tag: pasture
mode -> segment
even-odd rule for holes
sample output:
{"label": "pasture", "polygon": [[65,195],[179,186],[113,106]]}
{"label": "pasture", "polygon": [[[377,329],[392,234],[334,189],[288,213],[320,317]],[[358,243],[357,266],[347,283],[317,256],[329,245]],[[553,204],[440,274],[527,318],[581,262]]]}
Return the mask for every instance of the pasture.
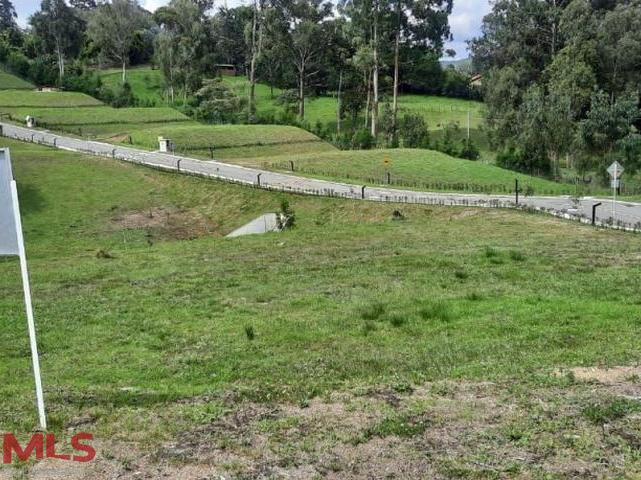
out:
{"label": "pasture", "polygon": [[[127,471],[167,472],[184,479],[194,470],[247,479],[257,475],[350,478],[382,478],[391,466],[405,478],[495,478],[518,476],[541,478],[591,475],[633,477],[641,471],[638,449],[641,403],[629,395],[640,388],[636,370],[623,370],[616,383],[592,380],[579,367],[608,367],[634,364],[641,353],[638,342],[641,272],[637,237],[515,211],[377,204],[280,194],[151,170],[143,167],[2,139],[11,150],[21,198],[51,430],[63,439],[78,430],[93,432],[100,446],[97,462],[76,467],[92,477],[126,475]],[[3,431],[30,431],[35,422],[32,380],[17,261],[0,258],[0,348],[4,354],[0,375],[12,380],[1,384],[0,425]],[[296,214],[297,227],[279,234],[231,239],[221,237],[261,213],[278,210],[285,199]],[[27,474],[31,465],[15,466],[16,475]]]}
{"label": "pasture", "polygon": [[0,70],[0,90],[31,90],[35,89],[35,86],[29,82],[7,72]]}
{"label": "pasture", "polygon": [[132,131],[130,136],[134,145],[153,150],[158,148],[158,137],[162,136],[173,140],[177,152],[208,158],[211,154],[210,147],[214,147],[214,157],[219,159],[281,155],[290,152],[321,152],[337,151],[334,147],[320,139],[311,133],[297,127],[274,125],[184,125],[168,125],[151,129],[141,129]]}
{"label": "pasture", "polygon": [[46,107],[61,108],[92,107],[102,105],[102,102],[88,95],[77,92],[39,91],[9,90],[0,90],[0,111],[6,111],[7,108],[34,107],[48,108]]}
{"label": "pasture", "polygon": [[348,182],[380,185],[387,184],[387,174],[389,173],[392,186],[414,188],[423,190],[470,191],[493,193],[508,193],[514,191],[515,179],[519,180],[522,192],[528,191],[532,194],[570,194],[575,192],[574,186],[560,184],[555,182],[507,170],[488,164],[451,157],[438,151],[415,149],[375,149],[377,150],[344,151],[310,154],[293,154],[267,159],[238,159],[233,162],[281,171],[291,171],[291,162],[293,162],[295,174]]}
{"label": "pasture", "polygon": [[107,124],[134,124],[182,122],[190,120],[185,115],[170,107],[142,108],[113,108],[105,106],[99,107],[86,107],[81,109],[69,108],[9,108],[12,118],[19,120],[24,119],[26,115],[36,116],[39,124],[55,127],[64,126],[87,126]]}

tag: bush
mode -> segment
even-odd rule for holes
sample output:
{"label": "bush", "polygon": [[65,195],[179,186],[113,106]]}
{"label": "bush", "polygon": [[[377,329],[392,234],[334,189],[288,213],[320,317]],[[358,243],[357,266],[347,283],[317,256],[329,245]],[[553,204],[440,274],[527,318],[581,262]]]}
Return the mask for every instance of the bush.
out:
{"label": "bush", "polygon": [[420,114],[410,113],[406,113],[402,118],[399,125],[399,134],[403,141],[403,146],[410,148],[429,148],[429,134],[426,122]]}
{"label": "bush", "polygon": [[200,89],[195,93],[197,104],[195,111],[198,118],[215,123],[232,123],[236,122],[241,111],[242,103],[240,99],[233,90],[219,79],[215,79],[208,82]]}
{"label": "bush", "polygon": [[375,144],[375,140],[368,129],[360,129],[355,132],[352,138],[351,145],[353,149],[365,149],[363,150],[371,149]]}
{"label": "bush", "polygon": [[129,83],[126,82],[120,86],[113,92],[110,103],[112,107],[116,108],[120,108],[131,107],[135,105],[136,101]]}
{"label": "bush", "polygon": [[297,90],[289,89],[290,90],[285,90],[280,94],[276,100],[275,104],[282,106],[284,111],[289,114],[296,114],[298,109],[298,94]]}
{"label": "bush", "polygon": [[95,73],[81,72],[77,72],[73,70],[63,77],[62,86],[63,89],[71,91],[76,91],[84,93],[97,98],[100,95],[102,84],[101,78]]}
{"label": "bush", "polygon": [[5,60],[7,68],[13,73],[19,76],[24,77],[28,77],[30,69],[30,63],[26,56],[20,52],[12,51],[6,56],[6,60]]}
{"label": "bush", "polygon": [[480,153],[478,149],[471,139],[462,139],[460,149],[457,156],[464,159],[473,160],[478,160],[480,157]]}
{"label": "bush", "polygon": [[37,56],[31,63],[28,76],[36,84],[40,86],[47,85],[53,85],[57,83],[58,79],[58,69],[55,58],[51,55]]}

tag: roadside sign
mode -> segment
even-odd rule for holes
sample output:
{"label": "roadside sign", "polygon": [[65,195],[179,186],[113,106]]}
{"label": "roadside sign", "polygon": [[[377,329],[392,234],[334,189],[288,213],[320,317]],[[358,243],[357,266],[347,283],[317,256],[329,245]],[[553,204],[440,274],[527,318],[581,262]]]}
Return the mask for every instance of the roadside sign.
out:
{"label": "roadside sign", "polygon": [[607,170],[611,177],[615,179],[619,179],[624,171],[624,167],[620,165],[618,161],[614,161],[608,168]]}
{"label": "roadside sign", "polygon": [[620,188],[620,179],[615,179],[611,180],[611,188],[616,189]]}

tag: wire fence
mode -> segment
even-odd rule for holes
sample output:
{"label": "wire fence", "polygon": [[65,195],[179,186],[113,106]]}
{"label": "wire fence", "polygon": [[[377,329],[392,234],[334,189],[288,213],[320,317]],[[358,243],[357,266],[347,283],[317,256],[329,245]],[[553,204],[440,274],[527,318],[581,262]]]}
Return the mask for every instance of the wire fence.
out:
{"label": "wire fence", "polygon": [[[145,151],[98,142],[57,135],[47,131],[35,130],[4,123],[0,123],[0,136],[66,150],[115,159],[159,169],[221,180],[230,183],[281,192],[337,198],[356,199],[380,202],[442,206],[458,206],[492,208],[515,208],[532,212],[543,212],[559,217],[584,223],[592,222],[586,216],[558,209],[527,205],[503,198],[461,198],[460,196],[407,191],[392,191],[374,187],[345,184],[321,180],[298,177],[217,162],[207,161],[157,152]],[[631,223],[608,218],[595,222],[595,225],[634,232],[641,232],[641,222]]]}

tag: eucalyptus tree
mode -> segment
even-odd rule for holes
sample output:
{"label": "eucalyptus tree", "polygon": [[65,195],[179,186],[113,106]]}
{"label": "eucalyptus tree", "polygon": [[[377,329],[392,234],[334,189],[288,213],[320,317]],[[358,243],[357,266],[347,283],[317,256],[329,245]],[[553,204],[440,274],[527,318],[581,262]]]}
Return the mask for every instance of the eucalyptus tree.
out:
{"label": "eucalyptus tree", "polygon": [[65,62],[67,57],[77,55],[81,48],[86,24],[82,19],[75,14],[74,9],[68,6],[64,0],[42,0],[41,9],[30,17],[29,22],[33,28],[34,34],[42,40],[41,44],[46,53],[53,53],[56,57],[60,82],[65,74]]}
{"label": "eucalyptus tree", "polygon": [[330,37],[328,20],[332,13],[332,3],[321,0],[276,0],[266,12],[265,26],[272,41],[284,51],[295,71],[298,96],[298,117],[303,120],[305,116],[305,106],[306,90],[311,79],[318,75],[322,67],[323,52],[328,48],[327,41]]}
{"label": "eucalyptus tree", "polygon": [[135,40],[137,31],[145,28],[146,24],[142,11],[136,0],[112,0],[111,2],[99,6],[90,18],[87,33],[89,37],[104,55],[119,62],[122,68],[122,83],[126,83],[126,69],[129,55]]}

